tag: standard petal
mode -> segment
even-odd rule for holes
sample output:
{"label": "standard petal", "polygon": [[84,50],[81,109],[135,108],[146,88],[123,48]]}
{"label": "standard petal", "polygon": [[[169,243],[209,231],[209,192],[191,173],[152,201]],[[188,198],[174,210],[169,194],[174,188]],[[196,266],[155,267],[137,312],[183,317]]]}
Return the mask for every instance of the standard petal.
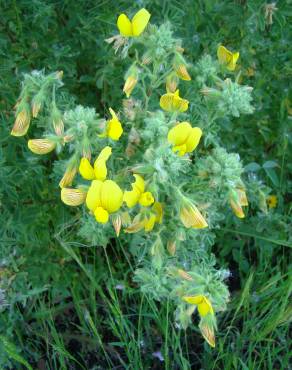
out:
{"label": "standard petal", "polygon": [[106,162],[103,160],[96,160],[94,164],[94,174],[96,179],[102,181],[106,179],[107,175],[107,171]]}
{"label": "standard petal", "polygon": [[181,122],[169,130],[168,135],[168,141],[172,144],[176,146],[181,145],[185,143],[192,130],[190,123],[186,122]]}
{"label": "standard petal", "polygon": [[101,196],[102,181],[96,180],[92,181],[92,182],[87,194],[86,199],[86,204],[89,209],[94,212],[94,211],[101,203],[100,194]]}
{"label": "standard petal", "polygon": [[192,152],[196,148],[200,141],[200,139],[202,135],[202,131],[200,128],[196,127],[195,127],[193,128],[192,128],[190,133],[187,139],[186,144],[186,151],[188,152]]}
{"label": "standard petal", "polygon": [[144,7],[143,9],[139,10],[134,16],[132,20],[132,28],[133,36],[138,36],[143,32],[147,25],[149,21],[151,15],[150,14]]}
{"label": "standard petal", "polygon": [[123,202],[123,193],[121,189],[114,181],[110,180],[107,180],[103,182],[103,183],[101,191],[101,201],[102,207],[108,211],[110,213],[116,212],[121,206]]}
{"label": "standard petal", "polygon": [[79,172],[82,177],[87,180],[93,180],[95,177],[94,170],[89,161],[88,158],[83,157],[80,162],[79,168]]}
{"label": "standard petal", "polygon": [[171,112],[173,109],[173,102],[174,94],[172,93],[169,93],[162,95],[160,99],[160,105],[163,110]]}
{"label": "standard petal", "polygon": [[217,55],[218,59],[221,64],[225,64],[225,65],[229,64],[232,59],[232,52],[230,52],[227,48],[222,45],[220,45],[217,50]]}
{"label": "standard petal", "polygon": [[107,161],[111,155],[112,154],[112,150],[111,147],[107,146],[106,147],[102,149],[96,160],[96,161],[101,160]]}
{"label": "standard petal", "polygon": [[133,36],[132,28],[132,24],[128,17],[124,14],[121,14],[118,18],[117,22],[117,26],[120,32],[120,34],[126,37]]}

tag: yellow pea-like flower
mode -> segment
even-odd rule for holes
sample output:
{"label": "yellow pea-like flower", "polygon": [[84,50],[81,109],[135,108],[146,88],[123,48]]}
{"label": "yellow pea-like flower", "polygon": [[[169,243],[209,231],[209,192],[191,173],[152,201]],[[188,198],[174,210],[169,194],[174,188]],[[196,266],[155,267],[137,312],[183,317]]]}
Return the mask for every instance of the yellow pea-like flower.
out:
{"label": "yellow pea-like flower", "polygon": [[116,114],[112,108],[109,108],[110,112],[112,116],[111,120],[108,121],[107,126],[106,132],[107,136],[116,141],[119,140],[119,139],[123,132],[123,129],[121,123],[118,118]]}
{"label": "yellow pea-like flower", "polygon": [[145,232],[148,232],[152,231],[156,223],[157,223],[161,224],[163,215],[163,211],[162,204],[159,202],[155,202],[151,208],[150,212],[146,214],[139,213],[134,219],[132,223],[125,231],[128,233],[135,233],[143,229],[144,227]]}
{"label": "yellow pea-like flower", "polygon": [[239,57],[239,52],[232,53],[231,51],[230,51],[225,47],[221,45],[220,45],[217,50],[217,56],[220,63],[226,66],[226,67],[229,71],[233,71],[235,70],[237,61]]}
{"label": "yellow pea-like flower", "polygon": [[198,127],[193,127],[187,122],[181,122],[169,130],[168,136],[168,140],[173,146],[173,151],[178,153],[182,157],[185,153],[189,153],[194,151],[198,144],[202,135],[202,130]]}
{"label": "yellow pea-like flower", "polygon": [[188,108],[189,101],[180,97],[179,94],[179,90],[177,90],[173,93],[167,93],[161,96],[160,101],[160,105],[163,110],[170,112],[185,112]]}
{"label": "yellow pea-like flower", "polygon": [[81,189],[63,188],[61,191],[61,199],[66,205],[73,206],[78,206],[84,203],[87,195],[87,192]]}
{"label": "yellow pea-like flower", "polygon": [[209,313],[213,315],[214,315],[214,311],[211,303],[207,297],[203,295],[197,295],[193,296],[184,296],[183,299],[186,302],[193,305],[196,305],[198,309],[198,311],[201,317],[203,317],[209,314]]}
{"label": "yellow pea-like flower", "polygon": [[28,147],[33,153],[41,155],[47,154],[54,150],[56,147],[56,142],[53,141],[49,139],[30,139],[32,140],[28,140]]}
{"label": "yellow pea-like flower", "polygon": [[86,204],[89,209],[93,212],[97,221],[101,223],[106,223],[109,218],[109,214],[116,212],[121,206],[123,202],[123,193],[119,186],[115,182],[111,180],[107,180],[103,182],[99,180],[93,180],[87,194],[86,199]]}
{"label": "yellow pea-like flower", "polygon": [[93,168],[88,159],[88,158],[84,157],[81,159],[79,167],[79,171],[82,177],[87,180],[95,180],[93,179],[101,180],[105,180],[105,179],[107,175],[107,171],[106,162],[110,156],[112,152],[112,151],[111,147],[107,146],[100,152],[100,153],[95,161],[94,166]]}
{"label": "yellow pea-like flower", "polygon": [[138,202],[143,206],[147,207],[154,203],[154,198],[151,192],[145,192],[145,182],[143,178],[139,175],[137,174],[132,175],[135,177],[135,182],[131,184],[133,190],[129,191],[125,191],[124,194],[124,200],[128,207],[131,208],[135,206]]}
{"label": "yellow pea-like flower", "polygon": [[108,121],[107,120],[106,128],[104,132],[105,133],[100,134],[99,137],[108,137],[115,141],[119,140],[120,136],[122,135],[123,131],[122,125],[113,109],[111,108],[109,108],[112,118]]}
{"label": "yellow pea-like flower", "polygon": [[145,29],[149,21],[151,15],[150,14],[147,10],[143,8],[137,12],[131,20],[125,14],[121,14],[118,18],[117,22],[117,26],[119,30],[121,35],[127,37],[136,37],[140,35]]}

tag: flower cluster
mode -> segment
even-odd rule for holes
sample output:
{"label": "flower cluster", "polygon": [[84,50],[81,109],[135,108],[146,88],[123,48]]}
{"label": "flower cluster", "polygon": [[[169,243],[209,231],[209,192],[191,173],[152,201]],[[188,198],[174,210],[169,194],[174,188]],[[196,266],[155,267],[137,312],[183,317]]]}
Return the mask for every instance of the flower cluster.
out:
{"label": "flower cluster", "polygon": [[[141,58],[137,49],[134,61],[125,74],[125,82],[121,92],[126,98],[123,103],[124,109],[116,112],[109,107],[110,118],[100,118],[94,109],[78,105],[61,113],[57,106],[56,89],[61,86],[61,72],[46,76],[33,74],[25,79],[22,94],[16,108],[16,120],[11,135],[22,136],[27,133],[31,119],[48,114],[50,126],[45,137],[28,140],[28,147],[33,153],[45,155],[53,151],[65,151],[70,156],[63,167],[63,176],[59,182],[61,190],[61,200],[68,206],[84,206],[86,220],[90,219],[90,227],[84,232],[87,236],[96,232],[109,238],[113,236],[112,232],[129,242],[134,239],[139,247],[139,263],[148,257],[151,261],[152,270],[145,264],[136,275],[141,287],[157,297],[171,297],[176,301],[181,323],[187,322],[197,307],[200,318],[199,326],[204,337],[211,346],[215,346],[216,312],[224,309],[228,298],[227,289],[213,270],[194,272],[197,268],[192,257],[195,249],[205,256],[203,267],[207,264],[206,249],[213,237],[210,231],[219,219],[213,215],[228,204],[238,218],[243,218],[248,204],[245,188],[241,180],[242,168],[238,158],[215,145],[211,155],[200,158],[204,137],[204,152],[211,152],[208,147],[211,124],[204,119],[212,115],[193,114],[194,107],[184,92],[185,84],[205,95],[203,100],[197,93],[197,103],[202,105],[210,100],[219,106],[217,117],[223,112],[235,116],[243,112],[250,112],[250,90],[228,80],[223,81],[216,75],[235,71],[239,53],[230,51],[220,44],[217,50],[218,62],[206,55],[194,69],[186,62],[180,40],[175,39],[168,24],[157,27],[148,25],[151,15],[146,9],[141,9],[131,18],[122,13],[117,20],[118,34],[107,40],[124,58],[131,46],[138,42],[147,47]],[[233,101],[239,102],[237,107],[232,106]],[[199,266],[200,259],[193,258]],[[182,267],[189,267],[187,273]]]}

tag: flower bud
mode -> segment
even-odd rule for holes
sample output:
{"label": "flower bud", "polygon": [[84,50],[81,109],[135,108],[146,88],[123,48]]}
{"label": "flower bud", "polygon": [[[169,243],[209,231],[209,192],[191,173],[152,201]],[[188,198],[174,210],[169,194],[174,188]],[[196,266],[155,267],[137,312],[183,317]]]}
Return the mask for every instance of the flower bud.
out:
{"label": "flower bud", "polygon": [[17,136],[15,137],[23,136],[27,133],[30,123],[31,116],[30,113],[30,109],[28,104],[23,102],[19,104],[17,111],[16,119],[13,127],[11,133],[12,136]]}
{"label": "flower bud", "polygon": [[60,187],[63,188],[70,186],[71,186],[74,179],[78,171],[78,163],[79,161],[76,155],[73,155],[69,161],[64,174],[59,184]]}
{"label": "flower bud", "polygon": [[171,72],[166,78],[166,91],[169,93],[174,93],[177,89],[179,83],[179,79],[176,73],[175,72]]}
{"label": "flower bud", "polygon": [[87,192],[81,189],[66,188],[62,188],[61,193],[61,199],[66,205],[73,206],[78,206],[84,203],[86,199]]}
{"label": "flower bud", "polygon": [[41,155],[47,154],[54,150],[56,147],[56,142],[50,139],[30,139],[32,140],[28,140],[28,147],[33,153]]}

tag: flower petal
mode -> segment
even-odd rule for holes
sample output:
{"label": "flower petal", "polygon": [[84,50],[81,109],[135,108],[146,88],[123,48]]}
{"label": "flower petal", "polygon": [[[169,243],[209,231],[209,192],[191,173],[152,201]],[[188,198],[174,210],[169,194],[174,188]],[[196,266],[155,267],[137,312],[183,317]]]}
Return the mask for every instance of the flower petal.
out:
{"label": "flower petal", "polygon": [[87,194],[86,200],[86,204],[89,209],[94,212],[94,211],[97,207],[101,205],[101,195],[102,181],[96,180],[92,181],[92,182]]}
{"label": "flower petal", "polygon": [[126,203],[128,208],[132,208],[133,207],[138,203],[140,196],[141,193],[135,189],[131,190],[133,191],[125,191],[124,194],[123,199],[125,203]]}
{"label": "flower petal", "polygon": [[145,192],[143,193],[142,193],[139,199],[140,206],[141,205],[146,207],[149,206],[154,203],[154,198],[151,192]]}
{"label": "flower petal", "polygon": [[113,213],[117,211],[121,206],[123,202],[123,193],[120,187],[114,181],[110,180],[107,180],[103,182],[103,183],[101,191],[101,201],[102,207],[108,211],[109,213]]}
{"label": "flower petal", "polygon": [[143,8],[137,12],[134,16],[132,20],[132,28],[133,36],[138,36],[143,32],[147,25],[151,16],[149,12],[144,8]]}
{"label": "flower petal", "polygon": [[117,26],[119,30],[121,35],[128,37],[133,35],[132,28],[132,24],[128,17],[124,14],[120,14],[117,21]]}
{"label": "flower petal", "polygon": [[87,180],[93,180],[95,177],[94,170],[89,161],[88,158],[84,157],[83,157],[80,162],[79,168],[79,172],[82,177]]}
{"label": "flower petal", "polygon": [[186,302],[190,304],[197,305],[203,302],[203,300],[204,296],[202,295],[197,295],[193,296],[185,296],[181,298]]}
{"label": "flower petal", "polygon": [[190,123],[186,122],[181,122],[169,130],[168,135],[168,141],[172,144],[176,146],[177,146],[181,145],[185,143],[192,130]]}
{"label": "flower petal", "polygon": [[97,207],[94,212],[94,216],[95,216],[97,222],[104,224],[108,222],[109,218],[109,214],[105,209],[101,207]]}
{"label": "flower petal", "polygon": [[202,130],[198,127],[193,127],[187,139],[186,144],[186,150],[187,152],[191,152],[194,151],[198,144],[199,144],[201,136],[202,136]]}

